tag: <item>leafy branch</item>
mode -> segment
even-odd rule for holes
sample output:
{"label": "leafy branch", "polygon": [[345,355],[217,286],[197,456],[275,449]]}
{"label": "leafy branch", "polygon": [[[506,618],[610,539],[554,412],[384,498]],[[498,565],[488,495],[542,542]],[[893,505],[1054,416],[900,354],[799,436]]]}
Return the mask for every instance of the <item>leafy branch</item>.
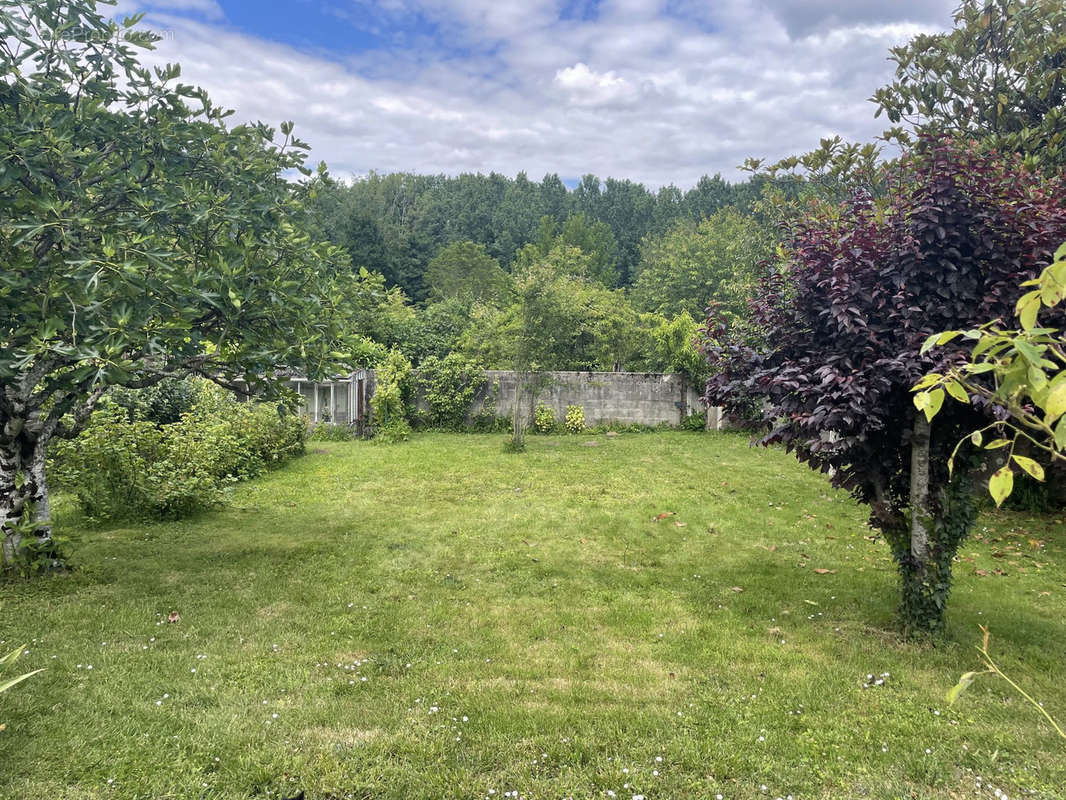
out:
{"label": "leafy branch", "polygon": [[985,669],[977,671],[966,672],[960,678],[959,682],[948,691],[946,697],[948,704],[952,705],[956,702],[963,691],[969,687],[978,676],[988,674],[993,674],[1002,678],[1046,718],[1060,738],[1066,739],[1066,734],[1053,717],[1044,709],[1042,705],[1003,672],[990,656],[989,649],[990,632],[986,626],[980,625],[983,635],[982,643],[977,649],[981,655],[984,662]]}
{"label": "leafy branch", "polygon": [[[928,373],[913,388],[915,405],[931,421],[941,409],[947,395],[964,404],[978,397],[1009,415],[961,439],[954,452],[966,440],[987,450],[1010,446],[1005,462],[989,479],[989,491],[998,506],[1012,493],[1015,465],[1040,482],[1044,480],[1044,467],[1034,459],[1014,452],[1020,440],[1025,440],[1053,460],[1066,461],[1066,335],[1061,327],[1037,327],[1038,314],[1044,309],[1055,309],[1066,297],[1066,244],[1061,245],[1039,277],[1022,283],[1022,287],[1033,287],[1016,301],[1015,312],[1021,327],[1017,330],[1003,330],[995,320],[975,329],[946,331],[929,336],[921,348],[922,355],[960,337],[974,342],[969,360],[942,373]],[[983,434],[992,429],[1002,435],[984,444]],[[954,453],[948,467],[953,467]]]}

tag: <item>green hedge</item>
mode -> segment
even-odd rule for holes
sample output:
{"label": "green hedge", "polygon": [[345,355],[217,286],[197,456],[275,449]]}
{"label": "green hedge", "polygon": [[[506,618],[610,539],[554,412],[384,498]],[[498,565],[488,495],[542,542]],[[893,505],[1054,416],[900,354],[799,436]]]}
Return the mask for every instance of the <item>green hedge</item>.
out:
{"label": "green hedge", "polygon": [[195,398],[191,410],[181,415],[177,422],[162,424],[139,418],[136,409],[107,400],[76,439],[57,443],[52,454],[51,474],[54,486],[76,496],[83,513],[94,519],[145,518],[176,518],[221,504],[227,485],[260,475],[268,468],[304,452],[307,429],[306,421],[274,406],[239,402],[231,394],[211,384],[199,383],[194,386]]}

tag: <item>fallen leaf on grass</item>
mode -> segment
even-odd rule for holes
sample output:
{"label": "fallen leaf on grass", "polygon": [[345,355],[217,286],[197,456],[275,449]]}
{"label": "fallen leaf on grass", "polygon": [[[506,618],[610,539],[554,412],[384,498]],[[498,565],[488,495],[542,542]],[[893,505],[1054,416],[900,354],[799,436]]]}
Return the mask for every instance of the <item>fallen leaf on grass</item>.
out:
{"label": "fallen leaf on grass", "polygon": [[817,574],[835,574],[836,570],[827,569],[823,568],[813,568],[813,572]]}
{"label": "fallen leaf on grass", "polygon": [[804,600],[803,602],[810,605],[814,606],[818,606],[819,605],[817,602],[808,600]]}
{"label": "fallen leaf on grass", "polygon": [[675,521],[675,526],[679,527],[683,527],[686,526],[686,523],[679,521]]}
{"label": "fallen leaf on grass", "polygon": [[180,621],[180,616],[177,611],[173,611],[168,615],[167,622],[170,623],[176,623]]}
{"label": "fallen leaf on grass", "polygon": [[675,515],[675,512],[662,512],[653,517],[653,521],[660,521],[666,519]]}
{"label": "fallen leaf on grass", "polygon": [[732,591],[739,593],[744,591],[743,587],[735,586],[731,587]]}

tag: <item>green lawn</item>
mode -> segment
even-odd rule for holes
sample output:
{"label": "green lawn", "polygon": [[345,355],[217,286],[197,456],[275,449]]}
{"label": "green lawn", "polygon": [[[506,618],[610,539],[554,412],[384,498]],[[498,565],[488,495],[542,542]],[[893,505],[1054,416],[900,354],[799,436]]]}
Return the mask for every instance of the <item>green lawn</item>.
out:
{"label": "green lawn", "polygon": [[[48,669],[0,698],[0,798],[275,798],[305,791],[307,798],[715,798],[893,798],[1066,797],[1066,745],[1006,686],[985,679],[949,710],[942,697],[961,672],[977,667],[978,624],[988,624],[1003,667],[1061,718],[1066,717],[1066,541],[1062,518],[987,513],[957,566],[947,639],[936,646],[902,643],[891,629],[897,579],[884,542],[873,541],[861,508],[783,452],[751,449],[743,435],[664,433],[615,437],[530,437],[526,454],[504,454],[500,436],[426,434],[402,445],[312,443],[312,453],[263,479],[236,488],[230,508],[186,522],[81,529],[80,570],[64,578],[0,584],[4,605],[0,640],[33,642],[18,667]],[[66,532],[80,529],[70,513],[58,517]],[[882,684],[864,688],[868,676],[888,673]]]}

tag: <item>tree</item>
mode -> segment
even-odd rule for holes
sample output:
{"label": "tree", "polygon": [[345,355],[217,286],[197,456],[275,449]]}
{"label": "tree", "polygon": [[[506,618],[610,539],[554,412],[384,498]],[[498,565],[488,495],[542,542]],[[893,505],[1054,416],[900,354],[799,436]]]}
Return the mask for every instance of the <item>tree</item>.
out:
{"label": "tree", "polygon": [[261,124],[226,127],[227,112],[212,105],[205,92],[179,83],[176,65],[150,71],[138,64],[134,47],[150,47],[157,37],[136,30],[137,17],[116,24],[98,13],[93,0],[25,4],[0,0],[0,139],[5,153],[0,176],[3,215],[0,219],[0,527],[6,561],[31,548],[50,557],[45,456],[50,439],[75,433],[110,386],[147,386],[172,376],[195,374],[243,391],[279,394],[278,366],[296,366],[315,376],[334,366],[345,320],[333,301],[330,275],[344,254],[302,233],[301,187],[284,179],[286,172],[303,169],[306,145],[292,137],[292,123],[282,124],[283,143],[274,145],[275,131]]}
{"label": "tree", "polygon": [[498,261],[487,253],[484,246],[468,240],[455,242],[443,248],[429,264],[425,276],[425,284],[432,300],[457,299],[495,303],[504,302],[511,291],[507,274],[501,268]]}
{"label": "tree", "polygon": [[716,373],[708,382],[707,403],[735,408],[756,402],[770,431],[761,442],[783,444],[812,468],[831,474],[831,481],[871,507],[871,524],[883,533],[897,562],[902,586],[901,618],[907,631],[939,630],[950,585],[952,560],[975,516],[968,480],[970,453],[962,452],[950,473],[947,462],[959,437],[984,423],[985,413],[971,404],[954,404],[940,413],[933,428],[911,401],[911,389],[921,376],[960,356],[958,348],[947,347],[923,354],[921,347],[930,334],[1009,314],[1015,303],[1019,277],[1031,278],[1050,261],[1055,246],[1066,237],[1066,220],[1061,181],[1041,178],[1021,167],[1018,159],[979,153],[975,146],[923,139],[918,150],[902,162],[882,208],[861,195],[834,214],[822,213],[805,220],[791,244],[788,261],[762,284],[756,300],[754,321],[763,334],[754,344],[732,338],[727,328],[710,321],[710,342],[706,349]]}
{"label": "tree", "polygon": [[[954,14],[955,27],[950,32],[918,35],[905,45],[891,49],[891,58],[896,64],[896,81],[877,90],[871,99],[893,124],[903,122],[919,132],[950,134],[982,139],[998,151],[1024,153],[1031,163],[1053,168],[1066,164],[1066,5],[1062,0],[964,0]],[[909,132],[898,126],[886,135],[906,143],[910,138]]]}
{"label": "tree", "polygon": [[566,267],[571,273],[590,278],[609,288],[617,283],[617,242],[611,229],[606,223],[588,219],[583,213],[577,213],[566,219],[560,227],[554,218],[546,216],[541,218],[532,241],[516,254],[514,269],[519,274],[534,262],[545,259],[554,248],[575,248],[582,253],[580,272],[576,262]]}
{"label": "tree", "polygon": [[686,312],[694,318],[702,319],[708,306],[715,300],[733,315],[746,312],[747,299],[758,277],[760,264],[773,255],[773,239],[770,231],[753,218],[726,207],[698,224],[680,222],[663,237],[644,239],[642,257],[632,294],[634,302],[639,308],[668,316]]}
{"label": "tree", "polygon": [[608,288],[614,287],[618,281],[617,257],[618,247],[617,241],[609,226],[604,222],[590,221],[582,214],[577,214],[568,218],[562,225],[554,244],[579,248],[589,257],[588,276]]}
{"label": "tree", "polygon": [[698,349],[699,327],[695,320],[687,311],[683,311],[671,320],[663,319],[653,331],[660,371],[682,374],[689,385],[698,386],[705,385],[708,376],[707,363]]}

